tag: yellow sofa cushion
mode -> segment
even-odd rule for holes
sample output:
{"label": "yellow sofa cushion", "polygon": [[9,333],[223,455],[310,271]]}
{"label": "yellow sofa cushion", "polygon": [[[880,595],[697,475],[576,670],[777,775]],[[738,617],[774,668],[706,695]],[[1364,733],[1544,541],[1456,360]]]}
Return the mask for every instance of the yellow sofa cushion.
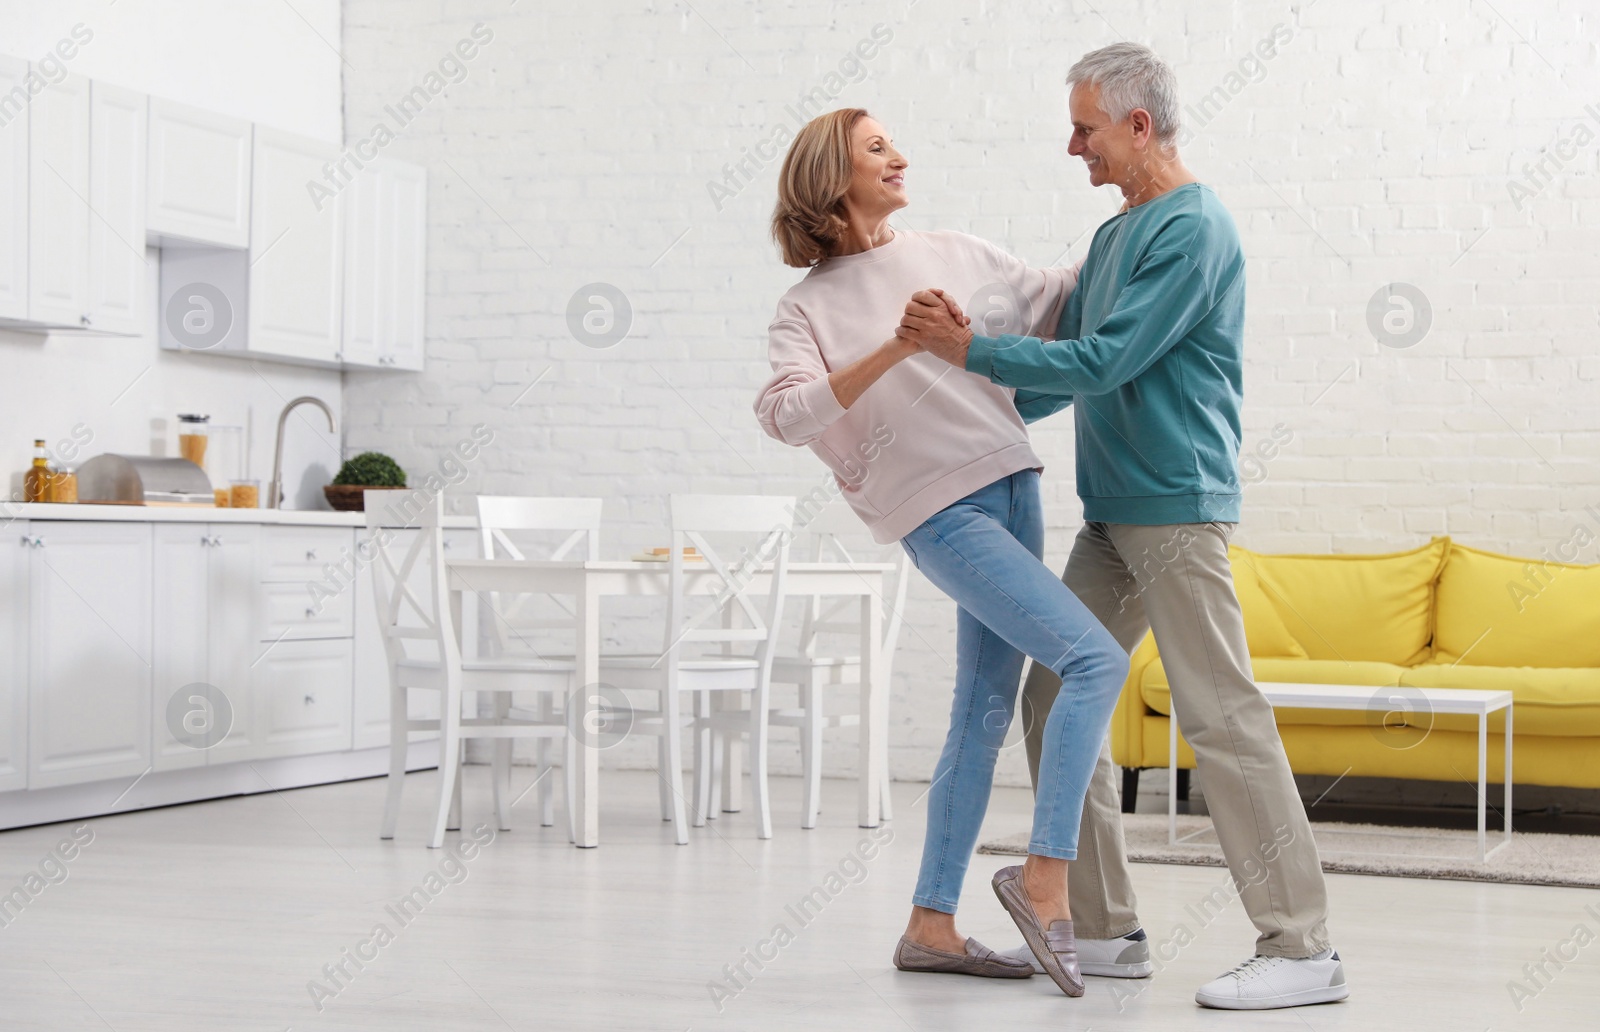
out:
{"label": "yellow sofa cushion", "polygon": [[1256,573],[1253,560],[1248,556],[1242,558],[1237,554],[1244,551],[1233,545],[1229,551],[1234,587],[1241,606],[1249,652],[1252,657],[1286,657],[1303,659],[1308,658],[1305,648],[1292,635],[1264,590]]}
{"label": "yellow sofa cushion", "polygon": [[1405,552],[1377,555],[1268,555],[1238,548],[1237,564],[1252,568],[1290,633],[1302,645],[1310,659],[1383,663],[1412,666],[1430,659],[1436,582],[1450,541],[1440,536],[1425,546]]}
{"label": "yellow sofa cushion", "polygon": [[[1453,665],[1436,661],[1404,671],[1400,684],[1407,687],[1452,688],[1512,691],[1514,703],[1514,733],[1519,740],[1528,735],[1558,737],[1600,736],[1600,668],[1574,669]],[[1430,721],[1435,730],[1477,730],[1476,716],[1439,714]],[[1492,713],[1489,724],[1491,730],[1503,730],[1502,717]],[[1411,726],[1428,726],[1427,721],[1415,715],[1406,719]]]}
{"label": "yellow sofa cushion", "polygon": [[1435,658],[1480,667],[1525,667],[1558,668],[1600,667],[1600,565],[1575,565],[1506,556],[1452,544],[1439,579],[1436,621]]}
{"label": "yellow sofa cushion", "polygon": [[[1254,681],[1260,683],[1278,682],[1289,683],[1367,685],[1375,688],[1400,685],[1406,668],[1388,663],[1252,657]],[[1317,709],[1293,707],[1275,711],[1278,724],[1361,726],[1369,723],[1369,717],[1364,711]],[[1157,713],[1167,715],[1171,713],[1169,681],[1162,662],[1158,659],[1145,668],[1141,680],[1140,695],[1145,704]],[[1371,723],[1382,718],[1373,717]]]}

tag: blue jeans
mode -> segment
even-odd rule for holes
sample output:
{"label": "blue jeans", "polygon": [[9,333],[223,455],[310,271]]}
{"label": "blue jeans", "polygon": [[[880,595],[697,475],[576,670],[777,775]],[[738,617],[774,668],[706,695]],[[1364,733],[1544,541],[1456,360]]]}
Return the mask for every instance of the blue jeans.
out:
{"label": "blue jeans", "polygon": [[1045,725],[1029,853],[1055,858],[1075,860],[1084,801],[1128,666],[1127,654],[1070,589],[1042,563],[1043,527],[1038,471],[1024,470],[997,481],[942,510],[908,534],[901,542],[918,569],[957,603],[957,670],[950,729],[929,789],[927,830],[914,904],[954,914],[990,796],[994,768],[1012,719],[1025,655],[1056,673],[1063,683]]}

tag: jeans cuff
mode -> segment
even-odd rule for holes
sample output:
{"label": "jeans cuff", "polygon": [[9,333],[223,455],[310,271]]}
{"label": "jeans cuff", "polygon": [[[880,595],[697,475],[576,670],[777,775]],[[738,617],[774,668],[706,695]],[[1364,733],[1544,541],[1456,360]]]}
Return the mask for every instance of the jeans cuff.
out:
{"label": "jeans cuff", "polygon": [[1070,861],[1077,859],[1077,847],[1055,847],[1034,842],[1030,842],[1028,849],[1029,854]]}
{"label": "jeans cuff", "polygon": [[913,905],[951,915],[956,914],[957,906],[953,903],[949,903],[926,896],[916,895],[913,899]]}

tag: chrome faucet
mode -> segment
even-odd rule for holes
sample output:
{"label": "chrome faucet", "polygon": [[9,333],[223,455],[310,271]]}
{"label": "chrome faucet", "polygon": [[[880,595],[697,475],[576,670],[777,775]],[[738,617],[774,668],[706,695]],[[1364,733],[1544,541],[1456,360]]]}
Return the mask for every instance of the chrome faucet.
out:
{"label": "chrome faucet", "polygon": [[288,402],[280,414],[277,426],[272,478],[268,488],[267,508],[280,508],[283,497],[281,468],[284,438],[287,418],[292,410],[303,404],[311,404],[321,409],[327,417],[330,433],[336,430],[333,413],[323,401],[313,396],[301,396]]}

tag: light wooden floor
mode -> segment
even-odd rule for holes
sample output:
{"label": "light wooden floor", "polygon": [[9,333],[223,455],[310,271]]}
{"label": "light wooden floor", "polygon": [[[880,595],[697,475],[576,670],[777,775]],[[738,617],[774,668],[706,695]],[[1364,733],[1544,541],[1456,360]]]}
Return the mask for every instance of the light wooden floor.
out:
{"label": "light wooden floor", "polygon": [[[561,831],[531,824],[533,796],[518,804],[516,830],[498,835],[404,927],[385,907],[439,868],[445,856],[421,845],[435,774],[413,774],[399,840],[385,844],[376,836],[383,782],[374,780],[92,820],[93,840],[0,934],[0,1027],[9,1030],[280,1030],[813,1029],[1163,1029],[1378,1030],[1593,1029],[1600,1009],[1600,941],[1580,951],[1519,1014],[1506,986],[1582,926],[1600,936],[1600,894],[1576,890],[1331,876],[1334,930],[1354,992],[1347,1004],[1260,1014],[1210,1013],[1192,1003],[1195,986],[1247,956],[1253,935],[1236,903],[1203,928],[1194,913],[1225,876],[1219,869],[1137,865],[1143,919],[1165,969],[1146,983],[1091,978],[1087,997],[1069,1001],[1043,976],[1018,983],[899,973],[888,960],[905,919],[923,831],[922,785],[897,785],[893,840],[804,927],[786,908],[821,883],[870,832],[854,827],[853,783],[830,782],[822,828],[798,829],[798,781],[775,778],[776,835],[756,841],[749,813],[726,816],[679,848],[657,816],[653,773],[604,773],[601,849],[574,851]],[[1019,941],[987,885],[1000,857],[974,861],[963,905],[963,930],[998,949]],[[0,893],[36,869],[66,825],[0,833]],[[317,1011],[306,986],[353,949],[381,921],[396,935]],[[782,922],[795,934],[786,944],[733,994],[723,967],[738,964]],[[1026,827],[1027,792],[996,790],[987,834]],[[486,771],[469,768],[468,826],[487,818]],[[1165,946],[1181,922],[1196,938],[1182,949]],[[708,986],[730,990],[719,1013]]]}

